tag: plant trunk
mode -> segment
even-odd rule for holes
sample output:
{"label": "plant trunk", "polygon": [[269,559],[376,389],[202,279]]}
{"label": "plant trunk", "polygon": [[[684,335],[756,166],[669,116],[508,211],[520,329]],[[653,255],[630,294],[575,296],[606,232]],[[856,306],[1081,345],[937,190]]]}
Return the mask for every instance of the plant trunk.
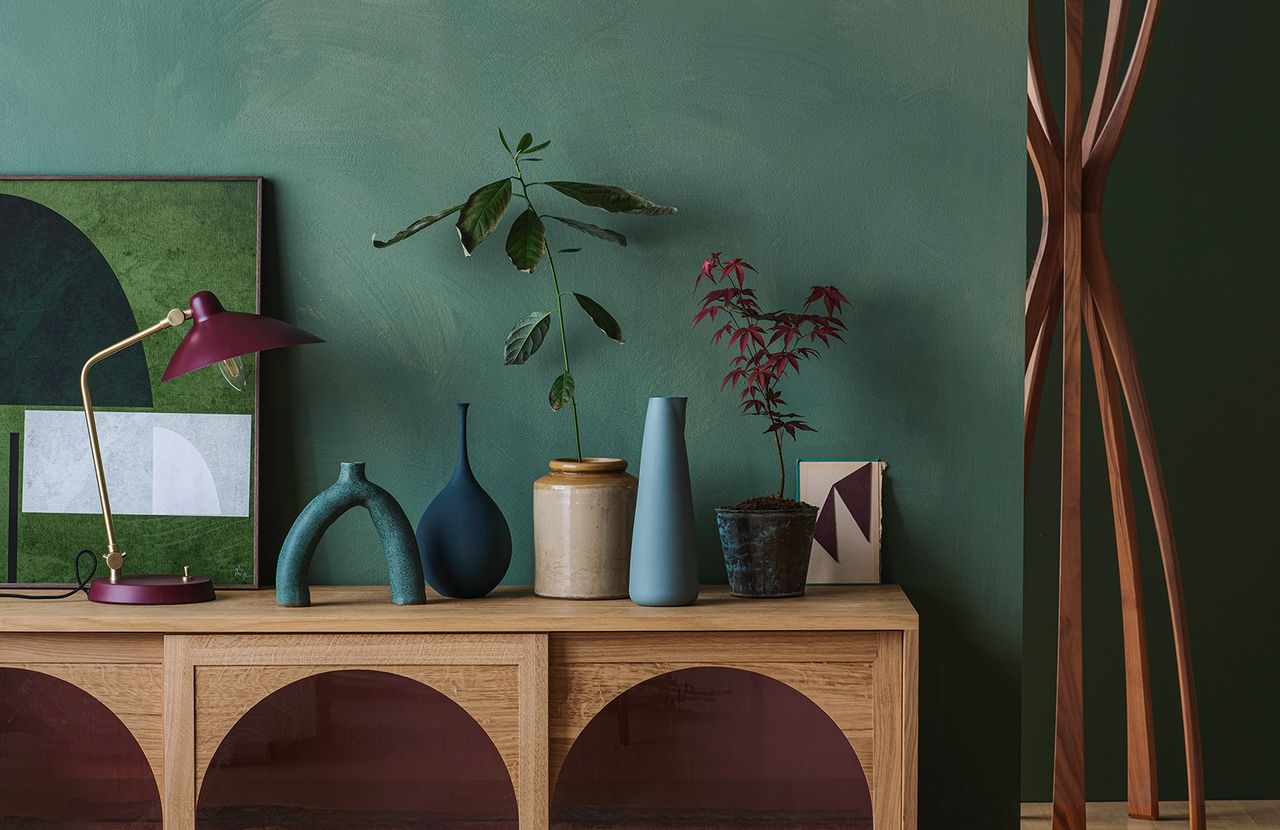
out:
{"label": "plant trunk", "polygon": [[784,458],[781,443],[780,430],[775,430],[774,435],[779,467],[779,486],[777,496],[779,499],[784,498],[786,479]]}

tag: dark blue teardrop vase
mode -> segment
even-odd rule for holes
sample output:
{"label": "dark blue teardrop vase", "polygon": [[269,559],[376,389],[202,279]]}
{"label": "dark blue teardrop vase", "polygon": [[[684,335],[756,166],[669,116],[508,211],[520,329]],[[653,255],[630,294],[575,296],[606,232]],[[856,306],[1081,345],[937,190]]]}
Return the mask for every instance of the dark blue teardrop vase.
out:
{"label": "dark blue teardrop vase", "polygon": [[427,508],[417,526],[417,538],[420,558],[427,583],[441,595],[456,598],[479,598],[491,592],[504,577],[510,565],[512,546],[509,527],[500,509],[475,478],[469,463],[467,441],[467,412],[469,404],[459,403],[459,443],[456,466],[451,479]]}

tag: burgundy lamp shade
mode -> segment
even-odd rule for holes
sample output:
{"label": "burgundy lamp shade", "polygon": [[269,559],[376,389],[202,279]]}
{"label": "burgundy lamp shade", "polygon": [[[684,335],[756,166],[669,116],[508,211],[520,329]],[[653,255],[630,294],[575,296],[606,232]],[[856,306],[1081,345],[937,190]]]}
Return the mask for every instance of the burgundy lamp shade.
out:
{"label": "burgundy lamp shade", "polygon": [[197,369],[236,357],[279,347],[324,342],[321,338],[285,322],[257,314],[225,310],[213,292],[201,291],[191,297],[192,327],[175,350],[161,380],[167,381]]}

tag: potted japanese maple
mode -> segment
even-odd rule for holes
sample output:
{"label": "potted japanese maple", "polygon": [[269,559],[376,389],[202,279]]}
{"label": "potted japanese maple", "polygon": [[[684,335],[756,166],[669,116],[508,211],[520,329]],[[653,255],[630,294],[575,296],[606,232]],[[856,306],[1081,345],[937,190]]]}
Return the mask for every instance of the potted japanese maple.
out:
{"label": "potted japanese maple", "polygon": [[735,596],[754,598],[795,597],[804,593],[818,507],[785,498],[786,470],[782,441],[784,435],[795,441],[799,433],[816,431],[798,413],[791,411],[780,390],[783,380],[798,375],[804,362],[819,355],[819,347],[829,348],[832,340],[843,341],[841,313],[848,300],[835,286],[813,285],[799,311],[764,310],[753,289],[745,286],[748,271],[756,270],[741,258],[722,260],[721,253],[714,253],[703,263],[694,288],[705,278],[716,286],[704,296],[693,323],[695,327],[705,320],[716,325],[712,340],[718,345],[724,341],[733,353],[721,389],[742,387],[738,400],[743,413],[768,423],[763,434],[771,436],[778,461],[778,487],[774,494],[753,497],[717,510],[717,522],[731,590]]}

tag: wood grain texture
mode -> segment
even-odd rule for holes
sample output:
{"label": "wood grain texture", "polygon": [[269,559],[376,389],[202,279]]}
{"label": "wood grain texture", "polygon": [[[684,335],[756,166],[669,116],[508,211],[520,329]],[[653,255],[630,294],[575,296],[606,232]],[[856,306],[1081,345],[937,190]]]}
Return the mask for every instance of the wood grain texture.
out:
{"label": "wood grain texture", "polygon": [[1063,149],[1063,349],[1060,518],[1059,545],[1058,639],[1053,780],[1054,830],[1085,830],[1084,736],[1081,525],[1081,349],[1082,305],[1082,221],[1081,217],[1083,114],[1082,66],[1084,0],[1065,0],[1065,83]]}
{"label": "wood grain texture", "polygon": [[919,696],[919,668],[920,650],[919,631],[906,631],[902,633],[903,707],[903,830],[917,830],[918,820]]}
{"label": "wood grain texture", "polygon": [[1153,820],[1159,817],[1154,727],[1139,547],[1129,464],[1127,435],[1123,418],[1121,394],[1112,357],[1086,283],[1085,289],[1086,327],[1097,392],[1111,492],[1121,603],[1121,617],[1124,642],[1128,803],[1131,816]]}
{"label": "wood grain texture", "polygon": [[519,701],[519,754],[524,764],[518,792],[520,807],[520,825],[535,830],[547,830],[550,826],[550,807],[551,797],[549,757],[550,664],[548,635],[540,634],[523,637],[524,651],[519,663],[518,697]]}
{"label": "wood grain texture", "polygon": [[878,652],[874,666],[874,701],[873,705],[874,739],[875,774],[867,773],[876,782],[872,790],[874,826],[895,828],[903,826],[903,691],[902,632],[883,632],[878,635]]}
{"label": "wood grain texture", "polygon": [[37,663],[44,662],[104,664],[108,663],[161,665],[163,659],[163,638],[157,635],[119,634],[104,633],[94,634],[91,648],[83,637],[61,634],[6,632],[0,639],[0,662],[16,662]]}
{"label": "wood grain texture", "polygon": [[163,813],[165,830],[191,830],[195,825],[195,728],[194,705],[194,667],[191,662],[190,637],[170,636],[164,642],[164,736],[166,777],[163,791]]}
{"label": "wood grain texture", "polygon": [[1062,270],[1059,264],[1055,282],[1056,288],[1052,294],[1050,304],[1037,332],[1029,364],[1024,373],[1024,497],[1029,482],[1031,461],[1041,402],[1043,395],[1053,339],[1057,326],[1062,303],[1061,282]]}
{"label": "wood grain texture", "polygon": [[919,627],[916,612],[898,585],[810,587],[804,598],[766,604],[731,597],[726,586],[704,586],[696,605],[678,608],[645,608],[626,600],[579,602],[536,597],[526,588],[501,588],[481,602],[445,599],[431,593],[426,606],[391,606],[386,587],[314,587],[311,608],[276,607],[272,591],[224,591],[215,602],[181,606],[107,606],[76,598],[53,604],[0,599],[0,629],[9,632],[144,632],[173,634],[272,633],[441,633],[619,631],[771,630],[776,631],[913,630]]}
{"label": "wood grain texture", "polygon": [[1105,117],[1110,114],[1118,86],[1117,79],[1123,55],[1125,29],[1128,12],[1128,0],[1110,0],[1101,61],[1083,137],[1083,146],[1086,156],[1095,143]]}

